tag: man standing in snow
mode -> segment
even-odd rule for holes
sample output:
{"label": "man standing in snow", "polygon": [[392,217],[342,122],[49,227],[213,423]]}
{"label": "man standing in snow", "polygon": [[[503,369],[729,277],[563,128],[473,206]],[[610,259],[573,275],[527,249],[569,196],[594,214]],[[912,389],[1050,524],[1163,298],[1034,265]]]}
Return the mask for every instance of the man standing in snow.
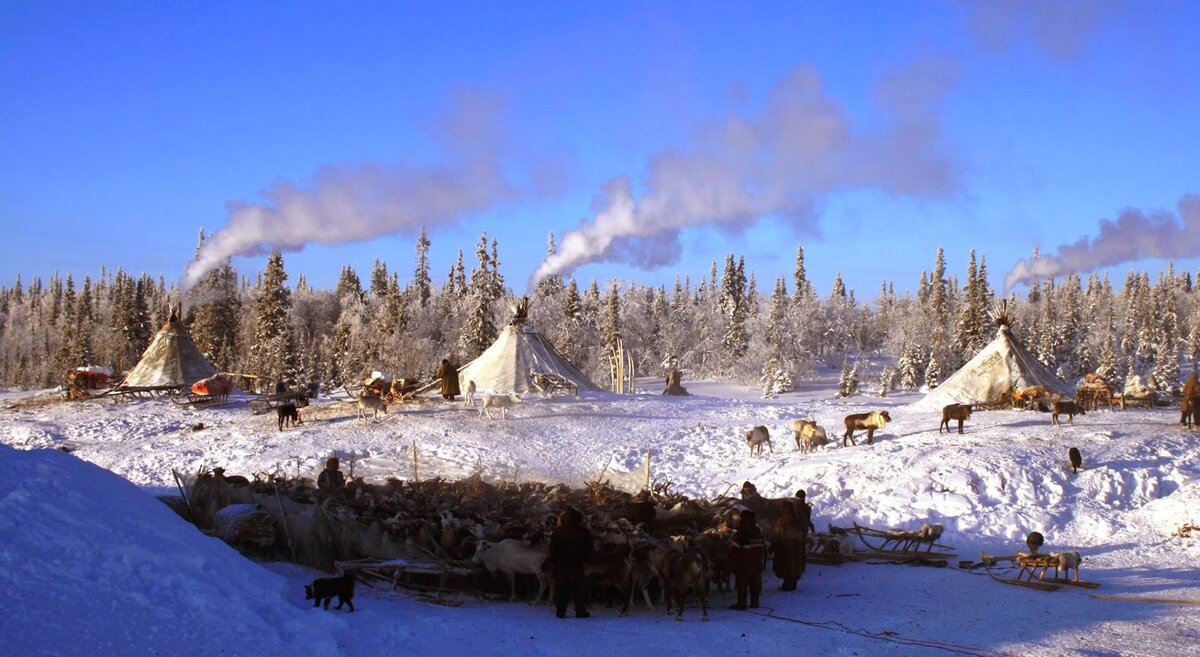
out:
{"label": "man standing in snow", "polygon": [[806,529],[796,511],[797,505],[785,503],[780,508],[781,514],[772,526],[770,536],[770,544],[773,555],[773,573],[782,580],[780,591],[796,591],[797,582],[803,575],[806,563]]}
{"label": "man standing in snow", "polygon": [[[731,545],[730,560],[732,570],[735,576],[735,587],[737,594],[737,602],[729,608],[737,610],[758,608],[762,585],[762,574],[765,564],[765,545],[761,529],[757,525],[756,513],[748,509],[743,511]],[[749,605],[747,605],[747,593],[749,593]]]}
{"label": "man standing in snow", "polygon": [[[1182,393],[1181,416],[1180,424],[1186,424],[1188,414],[1193,410],[1189,404],[1189,400],[1195,400],[1200,397],[1200,384],[1197,373],[1193,371],[1189,376],[1184,385]],[[1191,401],[1194,405],[1197,401]]]}
{"label": "man standing in snow", "polygon": [[592,554],[592,538],[590,532],[582,526],[582,513],[573,507],[569,507],[560,513],[557,520],[557,527],[552,531],[549,547],[549,555],[554,575],[554,599],[557,618],[565,618],[568,602],[573,600],[576,618],[586,618],[590,616],[586,609],[587,601],[587,584],[583,567]]}
{"label": "man standing in snow", "polygon": [[343,474],[339,471],[339,459],[335,457],[330,457],[326,462],[326,468],[320,474],[317,481],[318,489],[322,491],[331,492],[341,491],[344,487],[345,483]]}
{"label": "man standing in snow", "polygon": [[462,394],[459,385],[457,368],[447,359],[443,359],[442,363],[437,375],[441,382],[440,392],[444,399],[448,401],[455,401],[457,395]]}

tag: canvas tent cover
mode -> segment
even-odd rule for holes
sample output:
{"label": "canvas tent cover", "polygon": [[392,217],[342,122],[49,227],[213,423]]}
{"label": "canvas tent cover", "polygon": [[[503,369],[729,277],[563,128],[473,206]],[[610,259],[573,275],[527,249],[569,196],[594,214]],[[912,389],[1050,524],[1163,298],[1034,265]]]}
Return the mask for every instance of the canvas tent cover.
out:
{"label": "canvas tent cover", "polygon": [[951,403],[972,404],[997,403],[1005,392],[1038,385],[1043,386],[1053,393],[1074,397],[1074,389],[1054,374],[1021,345],[1010,333],[1007,326],[1000,326],[995,339],[949,378],[911,407],[924,410],[938,410]]}
{"label": "canvas tent cover", "polygon": [[600,390],[586,375],[572,365],[540,334],[529,325],[521,323],[506,326],[493,344],[478,357],[459,370],[460,387],[466,391],[468,381],[474,381],[479,392],[507,392],[526,393],[534,390],[531,385],[529,372],[554,373],[572,382],[582,390]]}
{"label": "canvas tent cover", "polygon": [[138,363],[128,374],[122,383],[121,387],[142,387],[187,386],[216,374],[217,370],[198,349],[181,321],[174,316],[163,326],[151,342]]}

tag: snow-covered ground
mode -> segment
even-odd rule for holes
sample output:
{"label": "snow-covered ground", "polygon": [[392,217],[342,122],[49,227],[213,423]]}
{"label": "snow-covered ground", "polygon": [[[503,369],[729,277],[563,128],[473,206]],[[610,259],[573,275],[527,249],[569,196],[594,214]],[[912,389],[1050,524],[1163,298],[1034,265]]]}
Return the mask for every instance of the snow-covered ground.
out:
{"label": "snow-covered ground", "polygon": [[[0,634],[15,654],[279,654],[363,655],[444,652],[555,654],[785,654],[876,655],[984,654],[1185,655],[1200,645],[1200,615],[1194,605],[1105,600],[1091,594],[1200,602],[1200,539],[1174,536],[1180,526],[1200,524],[1200,436],[1177,425],[1178,409],[1103,411],[1076,417],[1074,426],[1050,427],[1049,415],[1022,411],[982,411],[968,421],[965,435],[937,433],[938,416],[905,408],[918,396],[832,398],[828,386],[812,387],[770,401],[729,384],[687,381],[692,398],[669,398],[654,394],[547,400],[526,399],[506,422],[481,420],[471,408],[430,400],[394,408],[386,418],[362,421],[345,400],[324,400],[306,410],[302,427],[279,432],[273,415],[252,416],[240,402],[209,409],[188,409],[163,401],[58,403],[46,393],[0,395],[0,444],[0,474],[0,587],[14,609],[0,620]],[[485,478],[581,482],[603,471],[632,486],[649,451],[651,477],[689,495],[714,497],[750,479],[769,497],[807,489],[819,530],[829,523],[914,528],[926,521],[941,522],[961,559],[977,559],[980,550],[1011,555],[1031,529],[1044,533],[1049,551],[1078,550],[1085,556],[1082,575],[1102,587],[1043,592],[998,584],[979,571],[868,564],[811,567],[796,593],[779,593],[769,575],[762,614],[726,611],[727,594],[715,594],[713,621],[678,623],[643,610],[625,619],[603,608],[589,621],[556,620],[547,608],[464,600],[461,607],[436,606],[399,593],[379,594],[361,586],[355,614],[314,611],[304,603],[302,586],[314,573],[288,564],[257,565],[187,525],[149,494],[173,491],[171,468],[189,472],[214,464],[242,474],[279,469],[315,476],[327,455],[336,453],[368,479],[412,475],[414,443],[421,477],[458,478],[482,468]],[[827,446],[808,456],[797,453],[789,428],[792,418],[815,418],[832,436],[839,435],[844,414],[886,408],[894,419],[871,446]],[[758,423],[771,430],[774,452],[751,457],[742,434]],[[1069,445],[1082,450],[1085,470],[1075,475],[1066,462]],[[74,453],[18,451],[66,445]]]}

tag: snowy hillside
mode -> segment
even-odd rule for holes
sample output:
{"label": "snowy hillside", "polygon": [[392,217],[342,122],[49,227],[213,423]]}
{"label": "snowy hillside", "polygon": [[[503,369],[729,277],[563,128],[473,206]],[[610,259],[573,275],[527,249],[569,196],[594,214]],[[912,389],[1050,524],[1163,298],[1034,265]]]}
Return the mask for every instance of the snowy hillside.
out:
{"label": "snowy hillside", "polygon": [[[369,479],[411,475],[414,442],[421,476],[462,477],[482,467],[485,478],[582,482],[604,470],[631,484],[649,451],[652,479],[673,481],[673,490],[713,497],[748,479],[772,497],[807,488],[817,526],[859,524],[914,528],[926,520],[943,523],[960,559],[977,559],[979,550],[1011,554],[1031,529],[1043,532],[1052,551],[1077,550],[1084,554],[1083,578],[1102,583],[1095,593],[1200,602],[1200,539],[1173,536],[1183,524],[1200,524],[1200,438],[1177,425],[1178,410],[1103,411],[1076,417],[1074,426],[1050,427],[1049,415],[1023,411],[980,412],[967,422],[965,436],[937,434],[938,415],[906,408],[917,397],[832,399],[826,388],[766,401],[727,385],[688,382],[693,398],[667,398],[655,394],[546,401],[526,398],[508,422],[480,420],[472,409],[431,400],[394,408],[385,419],[361,421],[347,402],[327,399],[306,410],[302,427],[278,432],[274,416],[252,416],[242,403],[193,411],[163,401],[55,403],[37,395],[6,396],[0,416],[0,442],[24,449],[62,446],[152,492],[170,492],[172,467],[189,473],[213,464],[243,474],[280,468],[314,477],[325,457],[336,452]],[[423,652],[453,645],[465,651],[559,654],[566,645],[590,654],[794,653],[798,644],[818,654],[945,654],[943,649],[913,642],[955,644],[968,654],[1186,654],[1200,636],[1195,606],[1096,599],[1080,588],[1041,592],[1000,585],[977,571],[868,564],[812,567],[795,594],[776,593],[777,581],[767,576],[764,617],[726,611],[728,594],[713,595],[714,621],[675,623],[643,610],[626,620],[603,608],[588,623],[556,620],[547,608],[474,601],[452,609],[362,588],[356,614],[313,611],[304,605],[301,586],[313,573],[285,564],[267,565],[274,575],[190,527],[153,498],[118,478],[55,451],[22,452],[0,447],[0,577],[10,600],[26,600],[28,622],[9,617],[2,629],[27,653],[88,652],[92,645],[137,646],[128,653],[173,653],[171,646],[268,654],[374,654],[394,650]],[[829,445],[808,456],[797,453],[789,427],[793,418],[812,417],[838,437],[845,413],[886,407],[894,420],[867,446]],[[751,457],[741,434],[758,423],[771,430],[774,451]],[[1076,476],[1067,465],[1067,446],[1081,448],[1085,468]],[[872,639],[849,631],[893,634]]]}

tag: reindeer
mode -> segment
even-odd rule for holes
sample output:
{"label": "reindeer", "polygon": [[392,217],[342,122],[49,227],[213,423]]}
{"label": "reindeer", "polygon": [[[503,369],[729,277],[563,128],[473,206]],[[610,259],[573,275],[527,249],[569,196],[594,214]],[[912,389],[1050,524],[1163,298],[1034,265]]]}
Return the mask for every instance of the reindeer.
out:
{"label": "reindeer", "polygon": [[873,435],[875,430],[884,428],[891,419],[887,411],[871,411],[873,412],[847,415],[844,420],[846,431],[843,437],[843,447],[847,446],[847,440],[857,446],[857,442],[853,437],[853,432],[858,429],[866,429],[868,445],[873,444]]}
{"label": "reindeer", "polygon": [[958,426],[958,434],[964,434],[963,427],[964,421],[970,418],[971,412],[971,404],[950,404],[943,407],[941,424],[939,426],[939,435],[943,428],[949,433],[950,431],[949,424],[950,420],[957,420]]}

